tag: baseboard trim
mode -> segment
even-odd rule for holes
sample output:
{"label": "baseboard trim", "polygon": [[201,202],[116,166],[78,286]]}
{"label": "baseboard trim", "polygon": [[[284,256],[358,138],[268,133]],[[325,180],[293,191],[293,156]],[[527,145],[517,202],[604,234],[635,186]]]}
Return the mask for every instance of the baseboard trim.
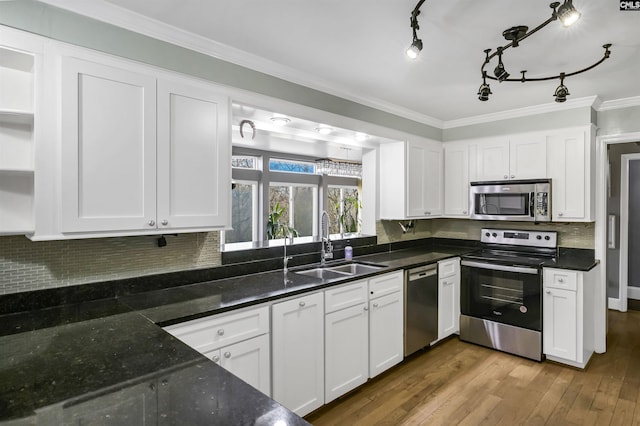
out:
{"label": "baseboard trim", "polygon": [[640,287],[636,287],[628,286],[627,289],[627,295],[628,299],[640,300]]}
{"label": "baseboard trim", "polygon": [[615,298],[608,298],[608,308],[611,309],[621,311],[620,300],[621,299]]}

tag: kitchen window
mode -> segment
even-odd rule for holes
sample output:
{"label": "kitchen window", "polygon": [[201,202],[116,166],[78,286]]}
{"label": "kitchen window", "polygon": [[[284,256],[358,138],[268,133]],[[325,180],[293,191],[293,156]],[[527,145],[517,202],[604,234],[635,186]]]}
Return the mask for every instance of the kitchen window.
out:
{"label": "kitchen window", "polygon": [[316,160],[305,157],[244,148],[234,147],[232,159],[232,230],[221,232],[221,242],[224,251],[281,244],[285,234],[292,233],[296,238],[293,242],[310,242],[316,240],[318,235],[320,212],[325,209],[330,215],[330,232],[334,238],[340,238],[347,234],[354,234],[360,231],[362,208],[359,188],[360,182],[359,178],[319,174]]}

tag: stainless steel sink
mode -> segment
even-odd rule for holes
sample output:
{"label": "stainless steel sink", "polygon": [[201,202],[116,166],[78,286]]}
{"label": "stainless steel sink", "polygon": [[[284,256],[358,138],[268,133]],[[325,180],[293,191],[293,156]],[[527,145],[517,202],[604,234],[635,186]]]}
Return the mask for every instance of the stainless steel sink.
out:
{"label": "stainless steel sink", "polygon": [[374,272],[384,268],[384,266],[380,266],[367,264],[357,263],[351,263],[349,264],[341,265],[327,268],[328,270],[354,275],[364,274]]}
{"label": "stainless steel sink", "polygon": [[316,278],[323,279],[337,279],[344,278],[348,276],[348,274],[341,272],[334,271],[327,268],[316,268],[312,269],[298,271],[290,271],[299,274],[300,274]]}
{"label": "stainless steel sink", "polygon": [[300,274],[321,279],[334,279],[345,278],[349,276],[371,273],[386,267],[383,266],[359,263],[355,262],[351,263],[333,266],[317,267],[310,269],[298,271],[291,271],[297,274]]}

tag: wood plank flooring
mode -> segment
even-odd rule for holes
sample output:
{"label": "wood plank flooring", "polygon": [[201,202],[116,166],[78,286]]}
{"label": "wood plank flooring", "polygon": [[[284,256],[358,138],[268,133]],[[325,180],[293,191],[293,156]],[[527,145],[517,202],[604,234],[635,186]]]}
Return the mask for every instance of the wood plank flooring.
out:
{"label": "wood plank flooring", "polygon": [[457,337],[449,339],[426,351],[417,354],[356,390],[307,416],[306,420],[315,425],[539,425],[640,425],[640,311],[623,312],[610,311],[606,354],[595,354],[584,371],[547,361],[539,363],[459,341]]}

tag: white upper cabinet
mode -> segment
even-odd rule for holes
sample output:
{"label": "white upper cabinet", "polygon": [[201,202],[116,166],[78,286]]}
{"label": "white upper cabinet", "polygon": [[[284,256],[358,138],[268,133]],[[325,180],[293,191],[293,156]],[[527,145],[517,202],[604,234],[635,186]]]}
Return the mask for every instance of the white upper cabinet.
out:
{"label": "white upper cabinet", "polygon": [[61,199],[62,232],[71,236],[126,235],[161,232],[165,230],[189,232],[224,228],[229,221],[230,173],[230,134],[229,99],[214,86],[167,73],[161,73],[133,64],[110,63],[108,59],[99,62],[64,56],[62,60],[62,126]]}
{"label": "white upper cabinet", "polygon": [[444,215],[450,217],[468,217],[469,213],[468,209],[469,203],[469,144],[453,142],[444,144]]}
{"label": "white upper cabinet", "polygon": [[146,75],[74,58],[63,58],[62,67],[62,232],[121,231],[155,227],[156,177],[156,83],[154,78]]}
{"label": "white upper cabinet", "polygon": [[477,155],[476,159],[477,175],[475,180],[481,181],[502,180],[511,180],[545,178],[547,174],[546,153],[546,139],[544,134],[532,133],[479,141],[477,143]]}
{"label": "white upper cabinet", "polygon": [[158,198],[157,202],[159,227],[181,228],[192,227],[223,227],[227,223],[229,206],[227,193],[231,192],[231,185],[228,178],[230,174],[230,135],[228,98],[206,86],[166,80],[159,80],[158,85]]}
{"label": "white upper cabinet", "polygon": [[580,129],[560,131],[548,136],[548,162],[549,176],[552,180],[552,221],[594,221],[594,198],[591,191],[594,187],[593,158],[593,146],[591,134],[588,130]]}
{"label": "white upper cabinet", "polygon": [[443,210],[443,152],[441,143],[424,139],[407,142],[401,142],[380,145],[380,215],[382,219],[425,218],[442,216]]}

